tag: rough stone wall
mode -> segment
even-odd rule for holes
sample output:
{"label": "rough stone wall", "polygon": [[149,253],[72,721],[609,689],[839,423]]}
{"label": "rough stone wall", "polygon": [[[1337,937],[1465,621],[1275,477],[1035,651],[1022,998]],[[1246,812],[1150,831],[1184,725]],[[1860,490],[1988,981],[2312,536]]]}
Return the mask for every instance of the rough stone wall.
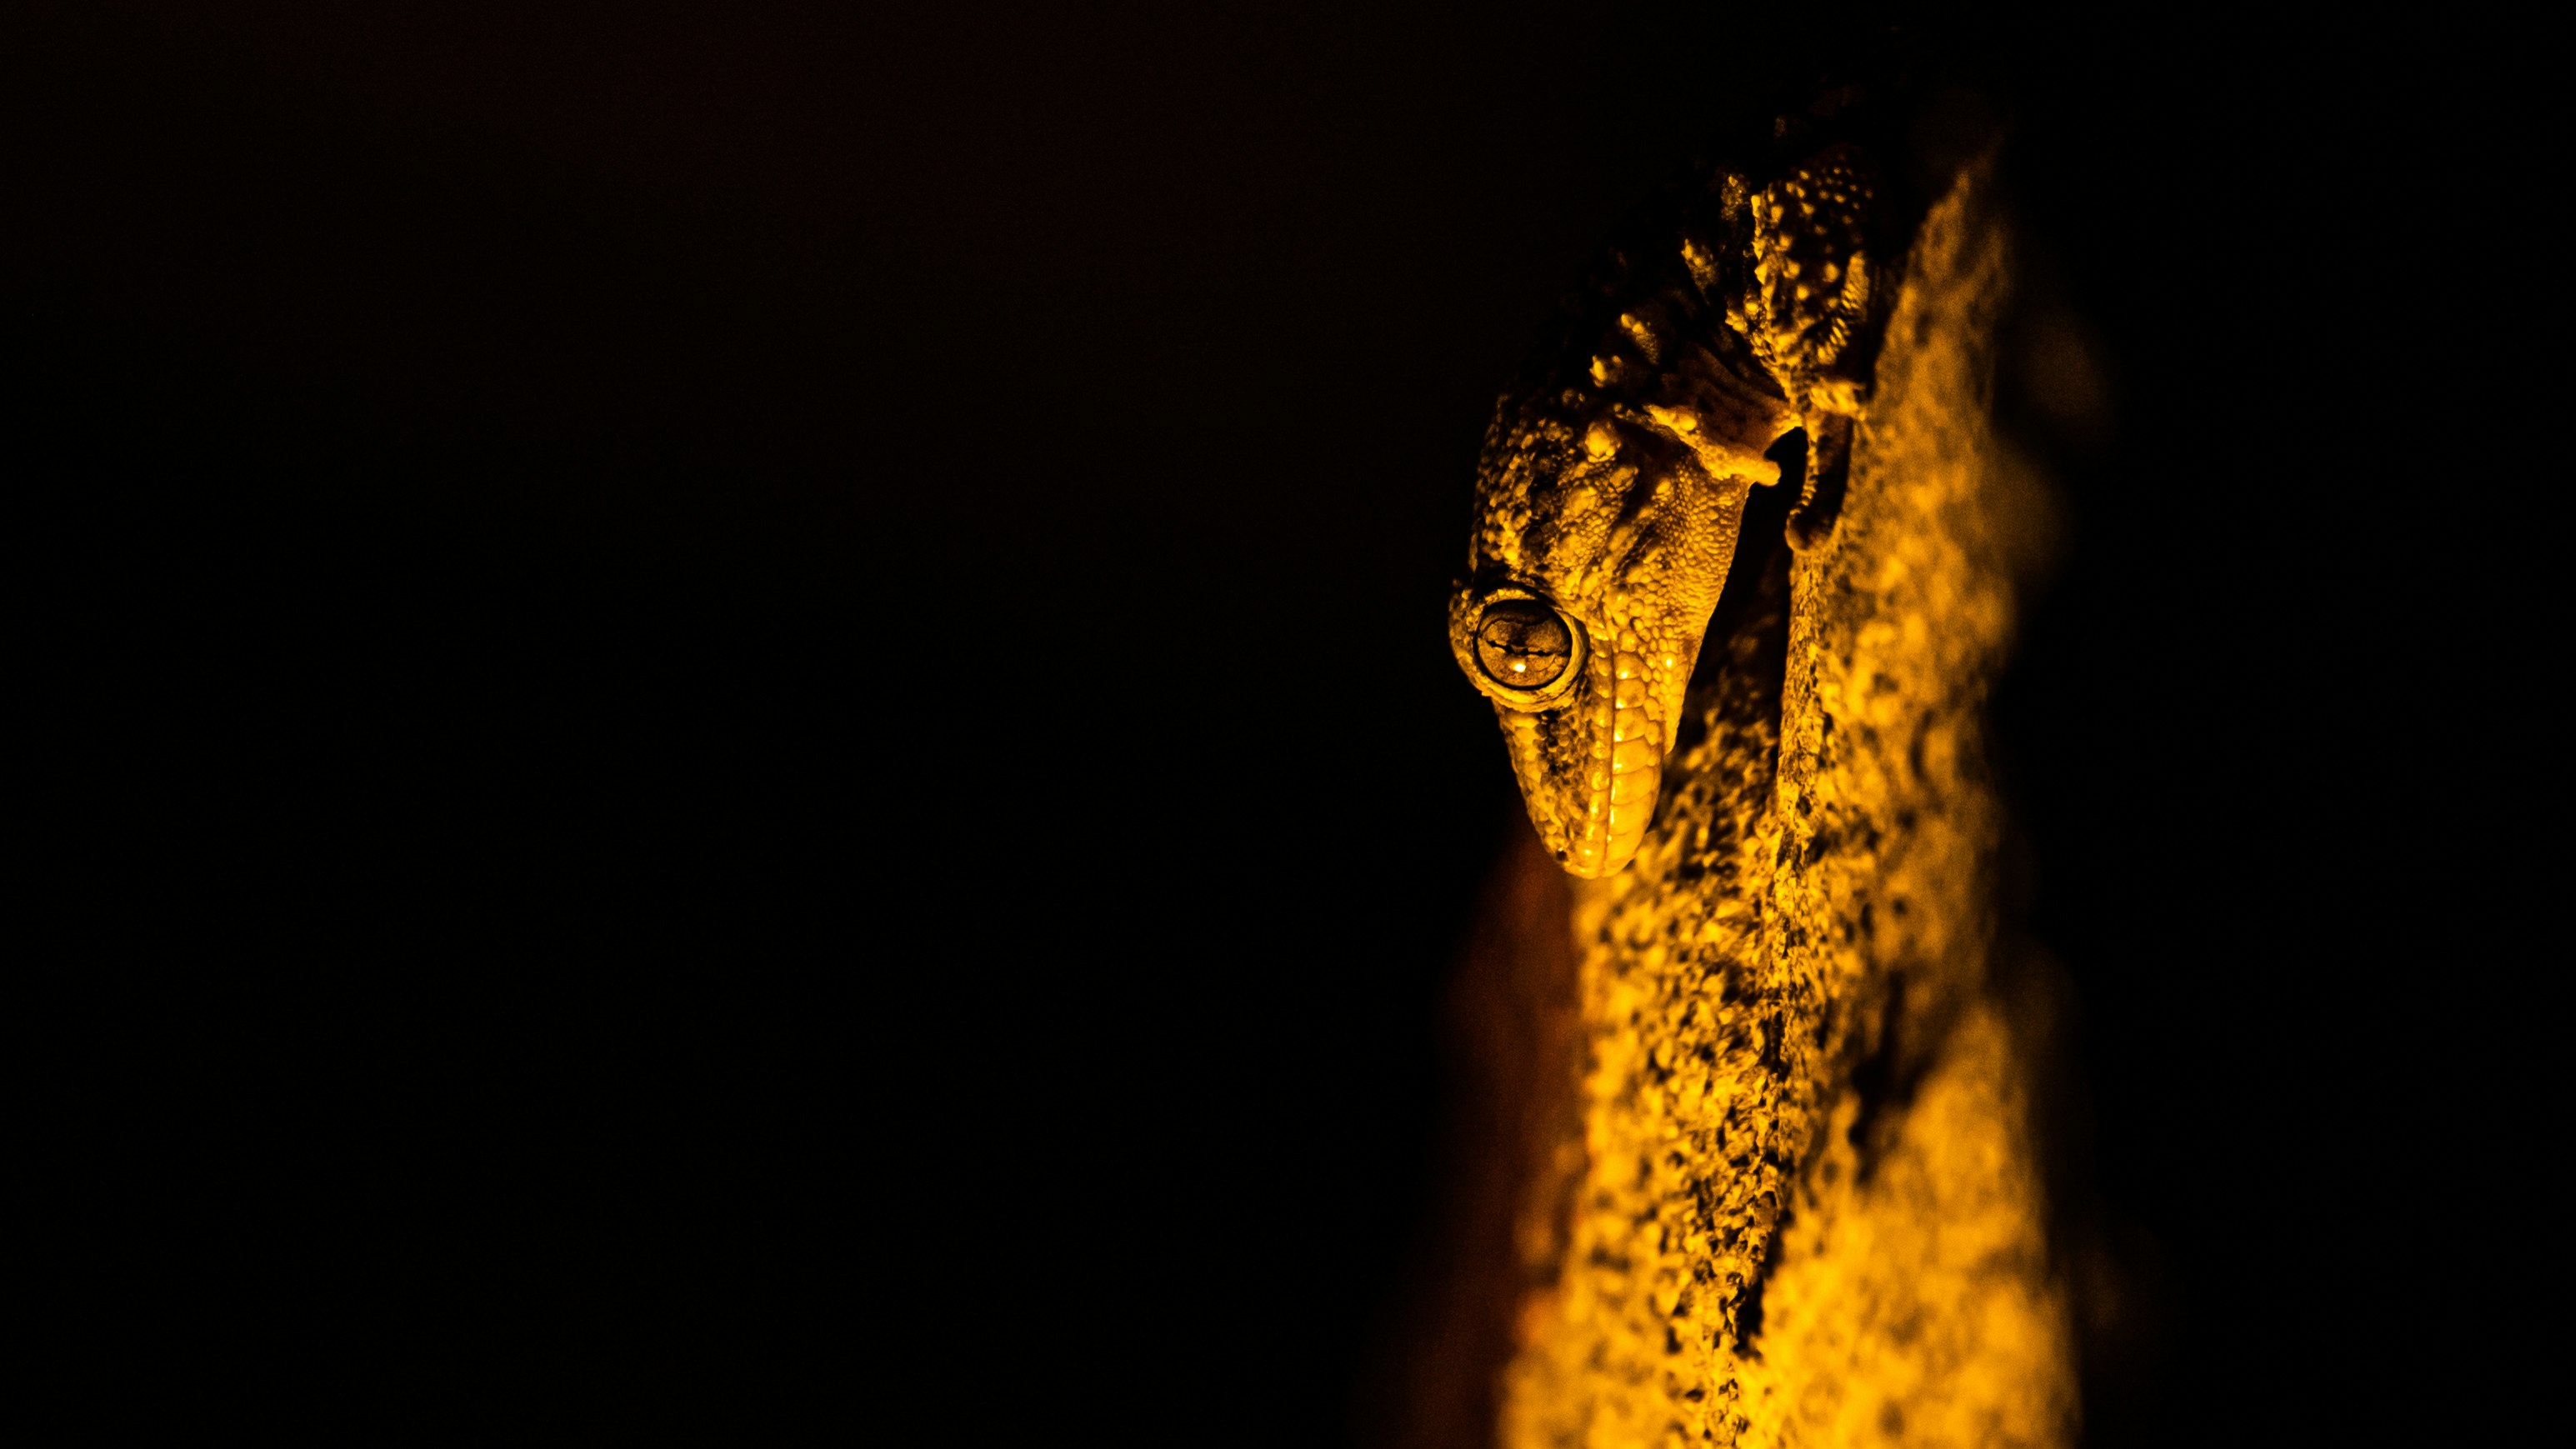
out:
{"label": "rough stone wall", "polygon": [[1988,425],[1993,333],[2008,290],[2009,236],[1984,165],[1970,168],[1925,220],[1904,274],[1836,533],[1824,546],[1780,559],[1758,593],[1735,604],[1723,664],[1690,703],[1701,733],[1667,763],[1666,810],[1631,868],[1577,892],[1582,1028],[1580,1169],[1571,1192],[1524,1204],[1521,1239],[1555,1254],[1554,1270],[1531,1272],[1502,1389],[1500,1441],[1514,1449],[1664,1445],[2053,1445],[2072,1441],[2076,1418],[2071,1323],[2050,1256],[2021,1049],[1991,987],[2000,814],[1984,761],[1982,707],[2011,642],[2015,580],[2028,572],[2046,501],[1995,444]]}

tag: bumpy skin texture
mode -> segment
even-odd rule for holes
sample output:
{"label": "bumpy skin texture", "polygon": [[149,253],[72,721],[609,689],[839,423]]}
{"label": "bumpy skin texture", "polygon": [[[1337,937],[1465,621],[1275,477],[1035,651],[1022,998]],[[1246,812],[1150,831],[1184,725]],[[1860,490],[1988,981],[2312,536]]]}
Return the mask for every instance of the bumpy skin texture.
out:
{"label": "bumpy skin texture", "polygon": [[[1535,371],[1504,396],[1481,457],[1468,574],[1451,601],[1451,645],[1471,681],[1494,699],[1533,822],[1554,858],[1580,878],[1613,874],[1635,854],[1655,806],[1661,763],[1676,741],[1684,691],[1734,553],[1749,488],[1780,482],[1782,466],[1765,454],[1802,427],[1820,459],[1843,444],[1863,390],[1833,369],[1868,323],[1871,265],[1864,255],[1870,172],[1855,147],[1836,145],[1759,190],[1741,173],[1718,170],[1645,222],[1640,245],[1612,249]],[[1578,638],[1565,676],[1525,689],[1478,655],[1491,606],[1531,600],[1552,606]],[[1803,469],[1809,492],[1820,469]],[[1792,521],[1802,540],[1817,531]]]}
{"label": "bumpy skin texture", "polygon": [[[1517,1349],[1503,1376],[1498,1442],[1508,1446],[1855,1445],[2055,1446],[2072,1442],[2076,1421],[2070,1315],[2051,1259],[2016,1009],[1990,972],[1999,947],[1993,883],[2002,815],[1983,765],[1982,704],[2011,642],[2015,589],[2045,539],[2046,498],[1999,450],[1985,422],[1992,334],[2008,281],[2008,232],[1973,165],[1923,221],[1890,295],[1838,521],[1795,552],[1780,550],[1719,613],[1709,666],[1686,698],[1656,704],[1671,675],[1644,669],[1646,722],[1669,729],[1660,814],[1639,828],[1627,868],[1581,884],[1575,919],[1583,1039],[1572,1185],[1527,1200],[1543,1262],[1517,1312]],[[1509,400],[1492,476],[1502,484],[1478,513],[1477,559],[1544,588],[1586,626],[1634,631],[1687,676],[1704,581],[1655,577],[1646,565],[1689,571],[1732,549],[1743,503],[1698,459],[1627,443],[1609,459],[1518,441],[1591,424],[1560,392]],[[1548,773],[1582,760],[1580,730],[1511,708],[1502,714],[1541,832],[1574,830]],[[1573,527],[1606,505],[1511,503],[1541,489],[1618,488],[1646,527],[1622,550],[1613,524]],[[1708,385],[1633,381],[1631,399]]]}

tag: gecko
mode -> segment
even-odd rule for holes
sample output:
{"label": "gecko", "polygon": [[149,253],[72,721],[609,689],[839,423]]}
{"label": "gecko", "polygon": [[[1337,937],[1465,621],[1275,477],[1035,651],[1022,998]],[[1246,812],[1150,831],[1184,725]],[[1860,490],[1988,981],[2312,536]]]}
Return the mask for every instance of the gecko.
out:
{"label": "gecko", "polygon": [[[1500,402],[1478,460],[1468,569],[1451,597],[1447,631],[1459,668],[1493,702],[1531,819],[1550,855],[1576,878],[1608,877],[1635,856],[1654,811],[1664,759],[1674,749],[1686,690],[1735,552],[1751,488],[1789,485],[1799,495],[1786,524],[1791,546],[1810,550],[1830,539],[1855,425],[1867,416],[1869,347],[1889,290],[1874,283],[1889,267],[1875,166],[1860,145],[1844,141],[1791,152],[1770,166],[1712,166],[1662,201],[1605,258],[1567,306],[1563,324]],[[1777,130],[1790,140],[1806,127],[1784,117]]]}

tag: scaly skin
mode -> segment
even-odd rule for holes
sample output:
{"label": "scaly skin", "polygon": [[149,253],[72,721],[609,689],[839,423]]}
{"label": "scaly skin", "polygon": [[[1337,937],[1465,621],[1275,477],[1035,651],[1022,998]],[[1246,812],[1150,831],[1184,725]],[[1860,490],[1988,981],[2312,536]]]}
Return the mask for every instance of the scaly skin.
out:
{"label": "scaly skin", "polygon": [[[1494,700],[1532,819],[1551,855],[1577,877],[1612,875],[1635,855],[1655,807],[1662,762],[1674,746],[1684,692],[1731,562],[1749,489],[1781,480],[1774,446],[1798,428],[1817,443],[1791,536],[1806,544],[1822,535],[1810,506],[1818,478],[1842,459],[1866,389],[1833,369],[1868,322],[1872,268],[1864,250],[1870,171],[1855,147],[1839,144],[1807,159],[1758,192],[1744,175],[1721,170],[1647,222],[1648,245],[1616,249],[1573,305],[1565,329],[1528,379],[1504,396],[1480,461],[1469,569],[1449,611],[1452,648],[1470,680]],[[1561,619],[1567,646],[1535,666],[1503,639],[1534,602]]]}

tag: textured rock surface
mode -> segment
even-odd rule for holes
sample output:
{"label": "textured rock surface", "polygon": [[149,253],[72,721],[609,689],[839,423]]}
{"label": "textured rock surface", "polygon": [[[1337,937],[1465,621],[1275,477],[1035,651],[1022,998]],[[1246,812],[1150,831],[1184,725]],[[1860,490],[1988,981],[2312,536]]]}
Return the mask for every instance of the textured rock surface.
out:
{"label": "textured rock surface", "polygon": [[1992,334],[2007,293],[2009,236],[1983,168],[1971,168],[1925,220],[1901,281],[1837,531],[1822,547],[1776,556],[1760,590],[1729,605],[1661,787],[1667,803],[1627,871],[1578,886],[1581,1139],[1571,1174],[1540,1173],[1521,1207],[1526,1284],[1502,1391],[1500,1442],[1513,1446],[1925,1444],[2044,1445],[2071,1441],[2076,1419],[2071,1324],[2046,1241],[2044,1195],[2032,1148],[2022,1049],[1990,985],[2000,813],[1984,767],[1981,709],[2011,642],[2015,583],[2044,536],[2045,498],[1998,450],[1987,427]]}

